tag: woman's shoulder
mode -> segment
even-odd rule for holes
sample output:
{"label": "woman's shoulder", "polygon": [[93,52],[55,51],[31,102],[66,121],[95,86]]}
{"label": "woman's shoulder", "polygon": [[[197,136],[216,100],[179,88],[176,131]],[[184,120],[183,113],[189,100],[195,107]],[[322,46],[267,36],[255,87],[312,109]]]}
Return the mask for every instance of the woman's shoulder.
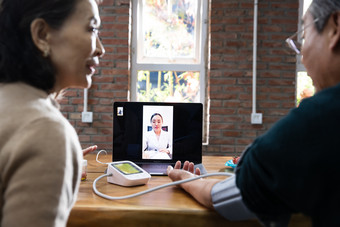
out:
{"label": "woman's shoulder", "polygon": [[[45,132],[46,133],[51,132],[62,135],[65,134],[69,135],[71,134],[75,134],[75,130],[72,126],[62,114],[56,106],[53,100],[43,91],[22,83],[14,83],[10,84],[0,84],[0,104],[2,107],[0,111],[0,123],[3,127],[1,132],[6,132],[10,135],[19,134],[23,135],[27,132],[37,131],[35,133]],[[6,97],[1,95],[6,94]]]}

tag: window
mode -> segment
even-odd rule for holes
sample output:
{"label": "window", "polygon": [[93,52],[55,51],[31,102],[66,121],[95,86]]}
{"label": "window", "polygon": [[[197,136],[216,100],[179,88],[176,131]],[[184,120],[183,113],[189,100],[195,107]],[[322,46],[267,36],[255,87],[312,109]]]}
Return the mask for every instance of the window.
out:
{"label": "window", "polygon": [[[301,55],[297,55],[297,77],[296,98],[296,105],[298,106],[302,99],[314,95],[315,90],[311,79],[308,75],[304,66],[301,61]],[[300,0],[300,6],[299,13],[300,18],[302,18],[305,13],[310,5],[312,0]],[[298,28],[301,29],[301,23],[299,23]]]}
{"label": "window", "polygon": [[133,0],[133,16],[131,70],[131,100],[136,101],[169,102],[198,102],[205,103],[205,85],[207,53],[207,23],[208,1],[204,0]]}

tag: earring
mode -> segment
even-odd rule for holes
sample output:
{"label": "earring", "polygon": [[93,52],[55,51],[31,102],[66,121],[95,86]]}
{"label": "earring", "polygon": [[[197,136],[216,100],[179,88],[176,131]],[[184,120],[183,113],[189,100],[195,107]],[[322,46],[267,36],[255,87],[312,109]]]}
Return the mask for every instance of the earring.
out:
{"label": "earring", "polygon": [[49,52],[49,48],[46,48],[43,53],[43,57],[47,58],[48,57],[50,53]]}

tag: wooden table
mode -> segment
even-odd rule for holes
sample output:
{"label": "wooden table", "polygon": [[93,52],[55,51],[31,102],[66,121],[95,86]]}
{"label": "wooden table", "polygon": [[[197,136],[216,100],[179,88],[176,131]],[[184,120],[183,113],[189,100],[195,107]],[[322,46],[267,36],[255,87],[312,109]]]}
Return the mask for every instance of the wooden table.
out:
{"label": "wooden table", "polygon": [[[175,186],[169,187],[134,198],[122,200],[107,200],[96,195],[92,190],[92,182],[99,176],[103,174],[106,166],[96,162],[94,154],[90,154],[85,157],[88,161],[88,171],[87,180],[81,182],[77,201],[71,212],[67,227],[81,226],[82,227],[131,226],[173,226],[193,226],[197,227],[202,226],[250,226],[261,226],[258,221],[254,220],[235,222],[231,222],[226,220],[214,211],[206,208],[201,205],[188,194],[180,188]],[[105,178],[101,179],[97,184],[97,189],[103,193],[112,196],[121,196],[131,194],[171,182],[167,176],[153,176],[147,185],[134,187],[123,187],[108,183]],[[224,163],[232,157],[220,156],[203,156],[203,163],[208,173],[217,172],[233,172],[230,168],[224,166]],[[311,226],[310,220],[301,215],[295,215],[292,219],[290,226]],[[98,159],[103,162],[111,162],[111,156],[103,154]]]}

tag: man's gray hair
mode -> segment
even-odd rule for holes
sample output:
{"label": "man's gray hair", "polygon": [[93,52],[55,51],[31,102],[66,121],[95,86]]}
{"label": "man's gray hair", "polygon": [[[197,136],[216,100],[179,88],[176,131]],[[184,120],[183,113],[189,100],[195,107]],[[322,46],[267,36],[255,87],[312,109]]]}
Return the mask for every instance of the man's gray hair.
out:
{"label": "man's gray hair", "polygon": [[340,11],[340,0],[313,0],[310,6],[309,11],[310,12],[314,19],[319,19],[315,22],[317,31],[321,33],[331,14],[337,11]]}

